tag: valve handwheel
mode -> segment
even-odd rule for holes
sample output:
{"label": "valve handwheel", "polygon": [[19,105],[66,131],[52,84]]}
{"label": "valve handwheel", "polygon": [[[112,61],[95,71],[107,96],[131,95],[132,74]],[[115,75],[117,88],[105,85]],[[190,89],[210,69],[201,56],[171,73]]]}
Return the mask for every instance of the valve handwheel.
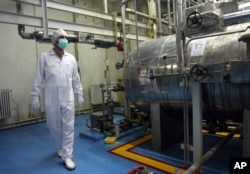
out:
{"label": "valve handwheel", "polygon": [[200,81],[206,78],[207,74],[207,68],[201,65],[197,65],[197,64],[195,65],[191,68],[190,73],[191,77],[196,81]]}
{"label": "valve handwheel", "polygon": [[187,18],[187,24],[188,28],[199,28],[202,24],[202,17],[200,13],[195,11],[195,12],[190,13]]}

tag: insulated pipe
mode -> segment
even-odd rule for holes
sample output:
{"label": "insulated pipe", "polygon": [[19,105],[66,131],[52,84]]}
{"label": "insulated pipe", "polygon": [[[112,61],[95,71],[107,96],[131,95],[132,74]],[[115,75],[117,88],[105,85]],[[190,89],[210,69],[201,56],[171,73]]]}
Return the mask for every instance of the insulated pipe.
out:
{"label": "insulated pipe", "polygon": [[207,152],[198,160],[193,163],[193,165],[191,165],[186,171],[185,170],[183,174],[191,174],[193,173],[200,168],[202,164],[206,161],[221,147],[232,138],[234,134],[238,132],[239,130],[243,128],[243,126],[241,123],[240,125],[228,134],[228,136],[227,136],[223,139],[217,144],[213,147]]}
{"label": "insulated pipe", "polygon": [[177,62],[179,71],[182,73],[184,69],[185,62],[184,53],[185,39],[183,30],[184,26],[184,8],[185,0],[176,0],[176,40],[177,58]]}

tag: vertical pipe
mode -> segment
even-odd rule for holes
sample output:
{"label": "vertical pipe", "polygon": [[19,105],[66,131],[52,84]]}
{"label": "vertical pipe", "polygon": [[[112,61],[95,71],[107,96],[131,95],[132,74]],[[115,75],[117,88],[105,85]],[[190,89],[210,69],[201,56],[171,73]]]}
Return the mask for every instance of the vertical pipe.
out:
{"label": "vertical pipe", "polygon": [[43,22],[44,36],[42,37],[47,38],[49,37],[48,28],[48,24],[47,9],[47,0],[41,0],[40,3],[41,1],[42,8]]}
{"label": "vertical pipe", "polygon": [[184,103],[183,110],[183,114],[184,134],[184,163],[185,167],[188,166],[189,158],[189,125],[188,106],[188,102],[187,104],[188,96],[188,76],[185,72],[186,65],[185,54],[184,49],[185,51],[185,38],[183,29],[184,27],[184,13],[186,1],[184,0],[176,0],[176,44],[177,58],[178,70],[181,75],[183,75],[183,79],[184,87],[183,85],[184,90],[183,103]]}
{"label": "vertical pipe", "polygon": [[104,6],[104,12],[107,13],[108,13],[108,5],[107,0],[103,0]]}
{"label": "vertical pipe", "polygon": [[[156,18],[157,14],[156,2],[151,0],[147,0],[148,12],[148,18],[151,19]],[[152,33],[151,31],[153,38],[157,38],[157,31],[159,30],[158,25],[157,27],[155,23],[153,23],[152,29]]]}
{"label": "vertical pipe", "polygon": [[171,34],[171,26],[172,24],[171,17],[170,13],[171,15],[170,1],[171,0],[167,0],[167,4],[168,18],[168,34]]}
{"label": "vertical pipe", "polygon": [[183,116],[184,122],[183,120],[184,128],[184,165],[186,168],[189,164],[189,124],[188,107],[188,102],[187,104],[188,97],[188,80],[187,75],[184,74],[183,78],[184,86],[183,85],[184,91],[184,97],[183,102],[184,100],[183,111]]}
{"label": "vertical pipe", "polygon": [[137,16],[136,10],[137,12],[137,7],[136,0],[132,1],[134,2],[134,6],[135,16],[135,22],[136,36],[136,46],[137,50],[136,48],[137,52],[137,57],[139,61],[139,67],[141,67],[140,52],[139,48],[138,35],[138,23],[137,25],[138,21]]}
{"label": "vertical pipe", "polygon": [[125,61],[126,64],[127,49],[126,38],[126,18],[125,9],[126,11],[125,7],[126,8],[124,3],[121,3],[121,13],[122,21],[121,19],[122,23],[122,27],[123,39],[123,54]]}
{"label": "vertical pipe", "polygon": [[173,3],[176,1],[173,0],[172,4],[173,10],[173,15],[174,13],[173,17],[174,25],[176,31],[176,25],[177,27],[176,20],[176,3]]}
{"label": "vertical pipe", "polygon": [[157,0],[158,14],[158,27],[159,27],[158,31],[160,38],[162,35],[162,29],[161,16],[161,1],[159,0]]}
{"label": "vertical pipe", "polygon": [[[78,62],[79,60],[79,52],[77,43],[75,41],[74,45],[75,57]],[[73,14],[73,22],[75,22],[76,24],[77,20],[76,22],[77,18],[77,15],[75,14]],[[76,0],[73,0],[73,5],[76,5]]]}
{"label": "vertical pipe", "polygon": [[176,39],[177,57],[177,61],[178,67],[181,73],[183,71],[184,67],[184,52],[185,40],[183,32],[184,22],[184,1],[186,0],[176,0]]}

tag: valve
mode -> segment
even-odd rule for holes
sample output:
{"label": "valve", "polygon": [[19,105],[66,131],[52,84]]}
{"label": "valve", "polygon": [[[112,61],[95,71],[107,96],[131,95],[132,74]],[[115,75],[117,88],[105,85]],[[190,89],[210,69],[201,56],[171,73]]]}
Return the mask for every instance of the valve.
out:
{"label": "valve", "polygon": [[190,28],[199,28],[202,24],[202,17],[200,13],[195,11],[195,12],[190,13],[187,18],[187,27]]}
{"label": "valve", "polygon": [[190,74],[193,79],[193,80],[198,81],[200,81],[206,78],[208,73],[208,72],[207,68],[201,65],[196,64],[196,65],[193,66],[190,71]]}

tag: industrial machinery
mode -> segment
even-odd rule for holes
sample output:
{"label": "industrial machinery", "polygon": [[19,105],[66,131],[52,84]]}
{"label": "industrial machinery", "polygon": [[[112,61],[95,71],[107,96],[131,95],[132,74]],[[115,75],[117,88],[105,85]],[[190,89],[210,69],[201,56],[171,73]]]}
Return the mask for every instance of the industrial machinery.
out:
{"label": "industrial machinery", "polygon": [[[130,101],[139,109],[147,113],[151,113],[151,122],[154,120],[159,120],[156,125],[152,123],[155,141],[157,150],[161,150],[178,141],[183,140],[183,133],[184,129],[189,128],[183,125],[183,115],[186,114],[191,116],[194,111],[192,109],[192,85],[198,82],[201,86],[202,94],[202,111],[203,119],[209,124],[213,125],[216,130],[219,128],[226,129],[228,120],[239,123],[243,123],[243,114],[250,106],[250,79],[250,56],[249,52],[250,24],[249,11],[233,11],[229,12],[228,7],[224,8],[221,4],[220,9],[208,3],[208,7],[190,9],[186,15],[186,20],[184,34],[186,37],[183,47],[183,53],[178,50],[177,43],[178,35],[170,35],[147,41],[140,43],[138,47],[131,51],[126,58],[124,70],[124,85],[126,93]],[[155,104],[160,105],[160,115],[153,115],[151,107]],[[184,60],[178,59],[178,54],[186,58]],[[189,119],[190,126],[193,119]],[[208,9],[210,11],[201,11]]]}

